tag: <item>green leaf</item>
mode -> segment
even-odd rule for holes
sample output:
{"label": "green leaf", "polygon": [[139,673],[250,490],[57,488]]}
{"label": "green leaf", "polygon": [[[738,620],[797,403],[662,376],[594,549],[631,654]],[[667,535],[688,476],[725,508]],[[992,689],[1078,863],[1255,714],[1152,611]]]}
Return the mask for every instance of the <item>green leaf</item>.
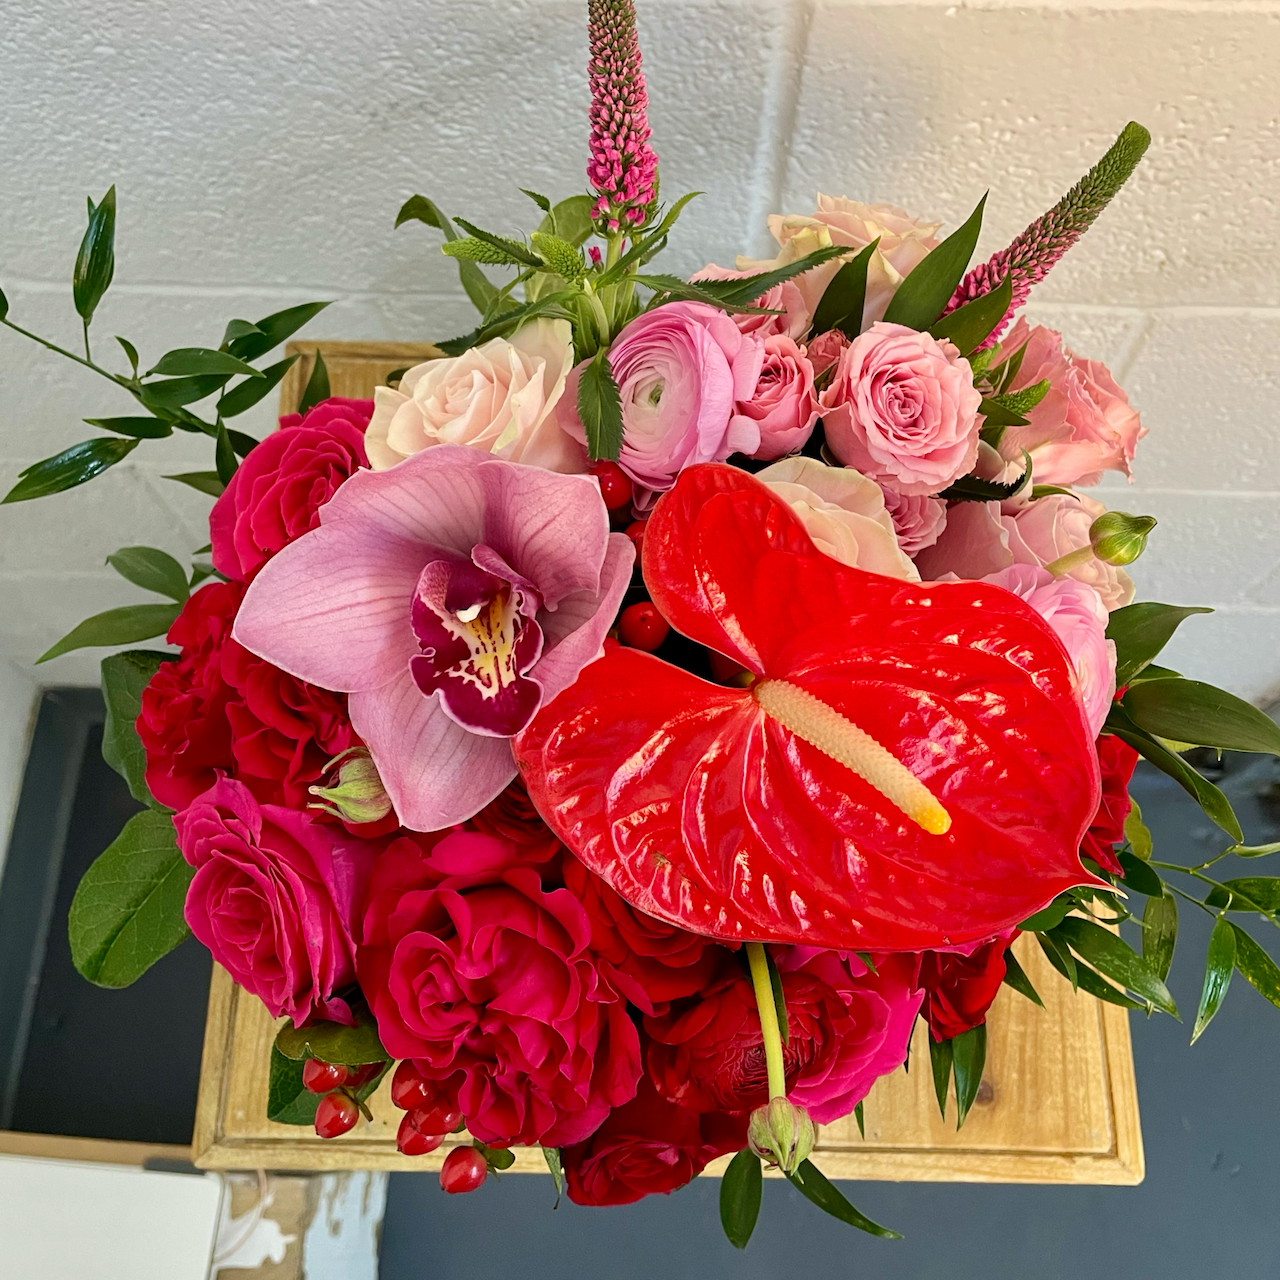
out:
{"label": "green leaf", "polygon": [[1192,1045],[1201,1036],[1219,1009],[1228,990],[1236,959],[1236,939],[1231,924],[1221,915],[1215,923],[1208,947],[1204,979],[1200,1002],[1191,1037]]}
{"label": "green leaf", "polygon": [[841,266],[824,291],[814,316],[811,331],[815,336],[833,330],[838,330],[851,340],[861,333],[865,303],[866,283],[870,260],[879,243],[878,237],[851,260]]}
{"label": "green leaf", "polygon": [[1160,1009],[1176,1017],[1177,1007],[1165,984],[1121,938],[1095,922],[1077,917],[1067,917],[1053,933],[1063,940],[1083,959],[1105,976],[1134,992]]}
{"label": "green leaf", "polygon": [[354,1066],[381,1061],[390,1061],[391,1057],[381,1044],[373,1015],[362,1000],[353,999],[349,1002],[358,1024],[350,1028],[334,1022],[315,1022],[301,1029],[287,1023],[277,1035],[275,1043],[281,1053],[292,1059],[316,1058],[322,1061]]}
{"label": "green leaf", "polygon": [[69,912],[68,933],[73,961],[80,974],[97,985],[114,989],[128,986],[190,935],[184,916],[185,895],[195,870],[185,862],[177,847],[172,819],[168,814],[146,810],[131,817],[122,831],[86,872],[77,889]]}
{"label": "green leaf", "polygon": [[146,650],[131,650],[104,657],[101,666],[101,683],[105,709],[102,748],[104,761],[125,780],[133,798],[149,806],[157,807],[145,781],[146,756],[136,729],[136,721],[140,713],[142,692],[162,665],[173,658],[172,654]]}
{"label": "green leaf", "polygon": [[961,477],[941,493],[940,497],[953,501],[1004,501],[1017,495],[1030,481],[1032,473],[1031,459],[1024,450],[1025,470],[1017,480],[1001,483],[982,479],[972,475]]}
{"label": "green leaf", "polygon": [[148,591],[167,596],[180,604],[186,600],[189,594],[186,572],[180,563],[163,551],[149,547],[138,546],[121,548],[105,561],[127,580]]}
{"label": "green leaf", "polygon": [[1150,831],[1143,821],[1140,806],[1131,797],[1130,802],[1130,811],[1126,818],[1123,828],[1123,832],[1136,857],[1144,861],[1149,860],[1153,852],[1153,844]]}
{"label": "green leaf", "polygon": [[718,282],[689,282],[673,275],[661,273],[655,274],[641,273],[633,276],[631,280],[654,291],[657,296],[650,306],[658,306],[671,299],[700,302],[723,310],[728,313],[749,314],[773,314],[767,310],[753,306],[748,303],[729,302],[707,286]]}
{"label": "green leaf", "polygon": [[9,302],[2,289],[0,289],[0,323],[6,318],[9,310]]}
{"label": "green leaf", "polygon": [[[1014,419],[1019,419],[1019,425],[1026,420],[1025,416],[1041,403],[1051,388],[1050,379],[1044,379],[1028,387],[995,395],[984,399],[982,403],[986,406],[993,406]],[[1016,425],[1011,419],[1008,425]]]}
{"label": "green leaf", "polygon": [[227,437],[232,447],[234,454],[239,458],[245,458],[261,442],[256,438],[240,431],[228,428]]}
{"label": "green leaf", "polygon": [[146,604],[120,607],[93,616],[82,622],[35,661],[37,665],[77,649],[88,647],[125,645],[167,634],[181,607],[175,604]]}
{"label": "green leaf", "polygon": [[1200,607],[1180,607],[1151,602],[1139,602],[1115,610],[1109,616],[1105,635],[1117,645],[1117,686],[1123,688],[1158,655],[1183,620],[1192,615],[1211,613],[1211,609]]}
{"label": "green leaf", "polygon": [[[984,419],[983,431],[987,432],[989,428],[1003,428],[1009,426],[1020,426],[1027,425],[1027,419],[1023,415],[1008,408],[997,399],[990,397],[982,397],[978,411]],[[999,440],[1004,434],[1001,430],[995,438],[983,437],[994,446],[999,444]]]}
{"label": "green leaf", "polygon": [[658,224],[639,240],[611,267],[599,276],[598,288],[616,283],[624,278],[633,264],[648,261],[657,251],[684,209],[690,201],[702,193],[695,191],[684,195],[672,205]]}
{"label": "green leaf", "polygon": [[1144,962],[1162,980],[1166,979],[1170,969],[1175,948],[1178,928],[1178,912],[1176,898],[1167,887],[1161,897],[1151,897],[1147,901],[1142,920],[1142,954]]}
{"label": "green leaf", "polygon": [[213,374],[244,375],[259,378],[263,376],[261,372],[227,352],[204,348],[179,348],[166,353],[145,376],[160,375],[209,375]]}
{"label": "green leaf", "polygon": [[865,1139],[865,1129],[864,1106],[863,1101],[859,1101],[855,1106],[854,1111],[854,1116],[860,1132],[860,1136]]}
{"label": "green leaf", "polygon": [[980,1086],[986,1058],[986,1024],[980,1024],[955,1037],[950,1042],[953,1052],[957,1107],[957,1130],[962,1126],[977,1095]]}
{"label": "green leaf", "polygon": [[1251,704],[1211,685],[1181,678],[1168,678],[1140,683],[1131,687],[1123,699],[1123,707],[1139,728],[1159,738],[1244,752],[1262,752],[1280,755],[1280,726]]}
{"label": "green leaf", "polygon": [[553,1208],[557,1208],[564,1189],[565,1183],[561,1153],[559,1148],[542,1146],[541,1149],[556,1189],[556,1202]]}
{"label": "green leaf", "polygon": [[1070,982],[1074,990],[1078,988],[1080,967],[1076,962],[1068,947],[1050,932],[1036,932],[1035,935],[1046,957],[1057,971]]}
{"label": "green leaf", "polygon": [[548,218],[544,218],[539,230],[553,233],[579,248],[592,235],[594,228],[591,211],[595,202],[590,195],[580,194],[555,203]]}
{"label": "green leaf", "polygon": [[942,1117],[945,1119],[948,1088],[951,1078],[953,1066],[953,1044],[950,1039],[937,1041],[930,1030],[927,1035],[935,1093]]}
{"label": "green leaf", "polygon": [[1280,912],[1280,879],[1269,877],[1246,877],[1226,880],[1212,890],[1207,900],[1209,906],[1243,912],[1258,912],[1263,914]]}
{"label": "green leaf", "polygon": [[221,350],[228,350],[233,342],[240,338],[253,335],[261,335],[262,332],[259,327],[251,322],[241,319],[232,319],[226,324]]}
{"label": "green leaf", "polygon": [[217,415],[224,419],[240,415],[264,399],[280,382],[300,356],[292,355],[262,370],[260,377],[245,380],[228,389],[216,404]]}
{"label": "green leaf", "polygon": [[98,205],[89,202],[88,225],[77,256],[73,276],[73,298],[76,311],[88,327],[97,307],[112,281],[114,272],[114,239],[116,216],[116,192],[113,184]]}
{"label": "green leaf", "polygon": [[321,353],[318,349],[314,354],[314,363],[300,402],[298,412],[304,416],[317,405],[330,397],[330,386],[327,367]]}
{"label": "green leaf", "polygon": [[1082,963],[1076,963],[1077,988],[1097,998],[1124,1008],[1137,1010],[1146,1009],[1150,1012],[1150,1005],[1133,1000],[1086,965]]}
{"label": "green leaf", "polygon": [[165,438],[172,434],[173,427],[170,423],[154,417],[136,416],[96,419],[83,419],[87,424],[122,435],[142,439]]}
{"label": "green leaf", "polygon": [[429,198],[419,195],[413,195],[401,206],[394,224],[396,229],[409,220],[415,220],[440,230],[451,240],[457,238],[457,234],[449,220]]}
{"label": "green leaf", "polygon": [[164,478],[179,482],[216,498],[224,492],[225,486],[216,471],[209,472],[196,472],[165,475]]}
{"label": "green leaf", "polygon": [[248,332],[235,338],[227,344],[230,355],[244,361],[254,360],[286,340],[331,304],[327,301],[296,305],[271,314],[258,321],[253,327],[257,333]]}
{"label": "green leaf", "polygon": [[1004,952],[1006,970],[1003,982],[1042,1008],[1044,1007],[1043,1002],[1019,962],[1011,947]]}
{"label": "green leaf", "polygon": [[739,279],[700,281],[698,287],[714,295],[722,304],[749,305],[770,289],[850,251],[845,246],[829,246],[816,250],[793,262],[771,270]]}
{"label": "green leaf", "polygon": [[550,214],[552,210],[552,206],[550,200],[545,196],[531,190],[523,188],[518,189],[527,196],[545,213]]}
{"label": "green leaf", "polygon": [[172,410],[203,400],[223,387],[231,376],[226,374],[212,374],[172,378],[143,384],[141,395],[143,403],[153,410]]}
{"label": "green leaf", "polygon": [[89,481],[127,456],[140,442],[135,438],[96,438],[75,445],[52,457],[36,463],[22,471],[17,482],[4,498],[3,503],[25,501],[61,492]]}
{"label": "green leaf", "polygon": [[229,484],[237,469],[238,465],[234,449],[226,425],[219,425],[216,441],[215,458],[217,474],[224,486]]}
{"label": "green leaf", "polygon": [[719,1200],[720,1218],[725,1235],[733,1246],[739,1249],[745,1249],[755,1228],[762,1200],[762,1170],[760,1158],[749,1149],[743,1149],[734,1156],[722,1177]]}
{"label": "green leaf", "polygon": [[623,428],[619,390],[611,372],[607,349],[601,349],[582,371],[578,389],[578,411],[586,433],[590,459],[617,461],[623,438]]}
{"label": "green leaf", "polygon": [[470,1144],[483,1155],[487,1164],[491,1170],[504,1171],[510,1168],[515,1162],[515,1156],[508,1148],[488,1145],[477,1139]]}
{"label": "green leaf", "polygon": [[1068,892],[1057,897],[1049,905],[1020,923],[1018,927],[1021,931],[1032,932],[1048,931],[1056,927],[1075,906],[1075,898]]}
{"label": "green leaf", "polygon": [[896,323],[925,332],[939,319],[965,273],[979,237],[986,198],[985,194],[966,222],[934,249],[908,274],[891,299],[884,317],[885,323]]}
{"label": "green leaf", "polygon": [[1031,495],[1033,500],[1052,495],[1058,495],[1074,497],[1074,492],[1068,488],[1054,485],[1033,485]]}
{"label": "green leaf", "polygon": [[1255,989],[1275,1006],[1280,1007],[1280,970],[1264,949],[1244,930],[1233,924],[1232,928],[1235,942],[1235,965],[1238,970]]}
{"label": "green leaf", "polygon": [[506,252],[515,263],[533,267],[542,267],[542,261],[521,242],[486,231],[459,217],[456,222],[467,231],[471,236]]}
{"label": "green leaf", "polygon": [[848,1224],[875,1236],[887,1239],[902,1239],[900,1234],[875,1223],[859,1212],[843,1195],[810,1161],[805,1159],[794,1174],[788,1175],[788,1180],[813,1203],[830,1215]]}
{"label": "green leaf", "polygon": [[1159,875],[1143,860],[1127,849],[1122,849],[1119,855],[1119,861],[1123,871],[1122,883],[1128,888],[1149,897],[1162,898],[1165,887]]}
{"label": "green leaf", "polygon": [[958,349],[963,357],[969,355],[990,335],[1008,312],[1012,304],[1012,275],[1006,275],[1005,279],[994,289],[935,321],[928,331],[936,339],[949,339]]}
{"label": "green leaf", "polygon": [[1235,856],[1246,858],[1266,856],[1280,852],[1280,842],[1256,846],[1235,845],[1224,851]]}

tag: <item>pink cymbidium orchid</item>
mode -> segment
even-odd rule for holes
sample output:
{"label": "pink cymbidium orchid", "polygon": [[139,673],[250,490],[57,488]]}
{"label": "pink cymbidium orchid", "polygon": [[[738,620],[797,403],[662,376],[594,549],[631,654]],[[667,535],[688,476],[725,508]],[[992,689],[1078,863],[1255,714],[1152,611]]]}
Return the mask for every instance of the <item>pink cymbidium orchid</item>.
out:
{"label": "pink cymbidium orchid", "polygon": [[438,446],[383,472],[361,471],[344,483],[320,514],[321,525],[279,552],[254,579],[236,620],[234,636],[246,648],[306,682],[348,694],[352,725],[368,746],[401,822],[413,830],[438,830],[466,819],[499,794],[517,773],[508,740],[601,653],[603,641],[629,581],[635,551],[628,537],[611,533],[595,479],[509,463],[465,446]]}

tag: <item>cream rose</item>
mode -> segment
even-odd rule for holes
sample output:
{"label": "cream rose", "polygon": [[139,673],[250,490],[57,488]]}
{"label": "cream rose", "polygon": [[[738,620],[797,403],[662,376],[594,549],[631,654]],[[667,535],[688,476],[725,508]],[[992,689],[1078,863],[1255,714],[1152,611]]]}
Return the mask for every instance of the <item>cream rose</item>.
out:
{"label": "cream rose", "polygon": [[423,450],[439,444],[468,445],[507,460],[568,474],[587,472],[589,463],[585,447],[563,430],[555,412],[574,361],[569,322],[541,319],[524,326],[509,339],[497,338],[455,357],[431,360],[407,370],[398,389],[377,387],[374,414],[365,435],[366,452],[374,470],[384,470]]}
{"label": "cream rose", "polygon": [[892,519],[887,512],[881,487],[852,468],[834,468],[806,456],[783,459],[757,473],[757,479],[765,483],[791,506],[817,547],[824,553],[847,565],[901,580],[918,581],[920,576],[910,559],[899,548]]}

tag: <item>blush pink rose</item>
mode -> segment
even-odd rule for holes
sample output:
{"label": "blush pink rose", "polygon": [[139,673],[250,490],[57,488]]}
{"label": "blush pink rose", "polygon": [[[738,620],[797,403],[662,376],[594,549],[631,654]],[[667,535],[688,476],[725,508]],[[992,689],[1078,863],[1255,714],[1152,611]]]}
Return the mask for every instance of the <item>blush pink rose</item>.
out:
{"label": "blush pink rose", "polygon": [[1099,482],[1105,470],[1117,471],[1132,479],[1130,466],[1139,440],[1147,433],[1126,395],[1101,362],[1079,359],[1063,345],[1061,334],[1042,326],[1030,327],[1022,317],[1000,345],[997,361],[1021,349],[1025,352],[1020,369],[1011,386],[1016,391],[1049,379],[1050,391],[1028,415],[1028,426],[1006,428],[999,447],[1003,458],[1021,464],[1023,450],[1032,456],[1036,483],[1087,487]]}
{"label": "blush pink rose", "polygon": [[[609,348],[609,363],[620,393],[624,434],[618,464],[639,488],[635,505],[643,510],[672,485],[681,470],[696,463],[725,460],[733,453],[753,454],[760,445],[760,425],[738,407],[753,398],[766,352],[761,338],[741,332],[725,313],[702,303],[673,302],[641,314],[624,328]],[[565,428],[585,442],[585,431],[575,411]],[[565,400],[575,405],[579,365]]]}
{"label": "blush pink rose", "polygon": [[912,556],[936,543],[946,525],[947,505],[945,501],[925,495],[907,495],[886,484],[882,488],[885,507],[891,518],[899,546],[906,555]]}
{"label": "blush pink rose", "polygon": [[[773,335],[783,335],[798,340],[804,336],[812,323],[813,313],[796,280],[792,279],[770,289],[752,301],[751,306],[780,313],[775,315],[744,313],[734,314],[731,318],[741,331],[763,338]],[[709,263],[691,278],[692,282],[742,279],[757,273],[753,271],[733,270]]]}
{"label": "blush pink rose", "polygon": [[1108,614],[1097,594],[1091,587],[1070,578],[1056,578],[1046,570],[1019,564],[986,576],[985,580],[1009,591],[1023,599],[1047,621],[1063,643],[1075,669],[1078,689],[1092,737],[1100,733],[1116,691],[1116,646],[1105,636]]}
{"label": "blush pink rose", "polygon": [[845,350],[820,401],[828,446],[839,461],[906,494],[936,494],[973,468],[978,447],[980,393],[974,388],[971,367],[953,344],[897,324],[876,323]]}
{"label": "blush pink rose", "polygon": [[763,460],[775,460],[801,448],[812,433],[819,412],[813,367],[794,340],[784,334],[764,337],[764,362],[754,394],[750,400],[738,405],[739,412],[758,423],[761,443],[751,457]]}
{"label": "blush pink rose", "polygon": [[302,811],[258,804],[244,784],[222,777],[174,818],[178,846],[187,862],[197,869],[187,893],[185,916],[191,930],[240,986],[260,997],[273,1017],[289,1016],[297,1026],[314,1016],[351,1025],[353,1019],[347,1003],[334,993],[355,981],[353,932],[356,912],[379,845],[352,837]]}
{"label": "blush pink rose", "polygon": [[814,369],[815,377],[819,377],[837,363],[849,345],[849,339],[839,330],[830,330],[813,338],[807,345],[805,353]]}

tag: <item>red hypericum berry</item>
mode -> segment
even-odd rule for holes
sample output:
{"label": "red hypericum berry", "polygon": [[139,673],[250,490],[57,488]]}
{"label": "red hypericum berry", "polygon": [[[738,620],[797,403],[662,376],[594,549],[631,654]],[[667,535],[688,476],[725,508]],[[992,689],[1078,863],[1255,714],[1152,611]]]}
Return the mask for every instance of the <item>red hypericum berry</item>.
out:
{"label": "red hypericum berry", "polygon": [[437,1087],[434,1082],[425,1079],[418,1073],[411,1060],[405,1060],[400,1063],[392,1077],[390,1093],[394,1105],[401,1110],[411,1111],[433,1105],[439,1098]]}
{"label": "red hypericum berry", "polygon": [[627,537],[631,539],[636,549],[637,563],[642,552],[644,535],[647,524],[647,520],[638,520],[630,524],[624,531]]}
{"label": "red hypericum berry", "polygon": [[426,1154],[438,1148],[444,1140],[444,1133],[425,1131],[417,1125],[418,1112],[408,1112],[402,1119],[397,1132],[397,1146],[400,1152],[409,1156],[417,1156]]}
{"label": "red hypericum berry", "polygon": [[350,1088],[358,1088],[369,1082],[379,1075],[386,1064],[382,1062],[373,1062],[353,1067],[351,1079],[346,1082]]}
{"label": "red hypericum berry", "polygon": [[619,618],[618,629],[620,638],[625,645],[649,652],[657,651],[667,636],[671,628],[651,602],[640,602],[625,609]]}
{"label": "red hypericum berry", "polygon": [[442,1099],[414,1112],[419,1127],[428,1132],[451,1133],[458,1129],[464,1118],[461,1109],[454,1103]]}
{"label": "red hypericum berry", "polygon": [[440,1172],[440,1182],[443,1190],[451,1194],[470,1192],[480,1188],[487,1176],[487,1163],[482,1153],[472,1146],[458,1146],[447,1154]]}
{"label": "red hypericum berry", "polygon": [[617,512],[631,502],[633,494],[632,482],[622,469],[615,463],[610,461],[599,461],[592,465],[589,473],[598,479],[601,495],[608,510]]}
{"label": "red hypericum berry", "polygon": [[304,1061],[302,1077],[304,1088],[313,1093],[324,1095],[351,1082],[352,1070],[343,1064],[328,1063],[312,1058]]}
{"label": "red hypericum berry", "polygon": [[337,1137],[353,1128],[359,1118],[360,1113],[356,1103],[350,1095],[341,1091],[335,1091],[322,1098],[318,1104],[315,1121],[315,1131],[322,1138],[328,1139]]}

